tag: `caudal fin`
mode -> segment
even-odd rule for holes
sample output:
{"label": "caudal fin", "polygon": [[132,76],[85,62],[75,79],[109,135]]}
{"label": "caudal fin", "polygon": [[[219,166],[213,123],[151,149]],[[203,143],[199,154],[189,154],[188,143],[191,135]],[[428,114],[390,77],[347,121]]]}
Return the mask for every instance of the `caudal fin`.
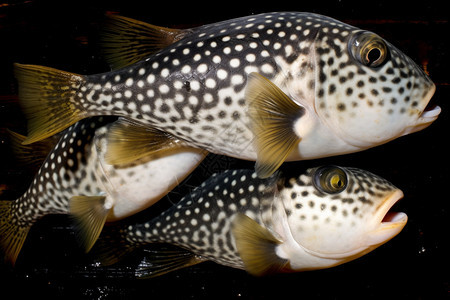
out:
{"label": "caudal fin", "polygon": [[77,100],[78,96],[78,90],[85,81],[84,76],[47,67],[32,65],[15,64],[15,75],[18,81],[19,87],[19,99],[28,121],[28,136],[23,144],[29,144],[43,139],[59,132],[87,116],[87,115]]}
{"label": "caudal fin", "polygon": [[0,201],[0,252],[2,253],[3,261],[12,265],[14,265],[16,261],[20,251],[24,243],[30,228],[29,226],[24,227],[19,225],[17,221],[14,217],[14,215],[12,207],[13,201],[2,200],[4,201]]}

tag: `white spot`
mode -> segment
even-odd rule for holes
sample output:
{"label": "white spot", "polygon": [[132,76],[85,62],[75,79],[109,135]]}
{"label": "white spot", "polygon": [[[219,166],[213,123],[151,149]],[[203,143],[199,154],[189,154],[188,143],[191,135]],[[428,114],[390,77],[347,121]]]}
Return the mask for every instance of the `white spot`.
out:
{"label": "white spot", "polygon": [[240,60],[238,58],[234,58],[230,60],[230,66],[234,68],[235,68],[239,67],[240,63]]}
{"label": "white spot", "polygon": [[142,76],[143,75],[145,74],[145,70],[146,69],[143,68],[139,69],[138,74]]}
{"label": "white spot", "polygon": [[130,90],[126,90],[124,93],[124,94],[126,98],[131,98],[132,96],[132,92]]}
{"label": "white spot", "polygon": [[272,66],[269,64],[264,64],[261,69],[264,73],[273,73],[273,71],[274,71]]}
{"label": "white spot", "polygon": [[141,106],[141,110],[144,112],[150,112],[151,110],[150,106],[147,104],[145,104]]}
{"label": "white spot", "polygon": [[169,76],[170,72],[169,69],[165,68],[162,70],[161,71],[161,76],[165,78]]}
{"label": "white spot", "polygon": [[116,81],[114,82],[119,82],[121,78],[120,75],[116,75],[114,79]]}
{"label": "white spot", "polygon": [[228,73],[223,69],[219,69],[217,72],[217,77],[222,80],[226,79],[228,75]]}
{"label": "white spot", "polygon": [[196,219],[191,219],[190,223],[191,223],[192,226],[197,226],[198,222]]}
{"label": "white spot", "polygon": [[243,50],[243,46],[241,45],[236,45],[235,48],[235,50],[239,52]]}
{"label": "white spot", "polygon": [[133,110],[133,111],[137,109],[135,108],[137,108],[135,103],[133,102],[129,102],[127,105],[128,109]]}
{"label": "white spot", "polygon": [[231,53],[231,48],[229,47],[225,47],[223,50],[224,54],[228,54],[227,55]]}
{"label": "white spot", "polygon": [[195,60],[193,61],[199,61],[201,59],[201,55],[200,54],[196,54],[193,59]]}
{"label": "white spot", "polygon": [[200,88],[200,83],[197,81],[191,81],[190,85],[191,89],[191,90],[198,91]]}
{"label": "white spot", "polygon": [[180,61],[178,59],[174,59],[172,62],[172,63],[174,66],[178,66],[180,63]]}
{"label": "white spot", "polygon": [[270,55],[268,51],[267,50],[263,50],[262,52],[261,50],[261,56],[264,57],[269,57]]}
{"label": "white spot", "polygon": [[242,75],[238,74],[237,75],[233,75],[231,81],[233,85],[239,85],[243,83],[244,81],[244,77]]}
{"label": "white spot", "polygon": [[210,93],[205,93],[203,97],[203,98],[206,103],[210,103],[213,102],[214,98],[213,97]]}
{"label": "white spot", "polygon": [[134,81],[132,78],[130,78],[126,80],[125,85],[129,87],[131,87],[133,85]]}
{"label": "white spot", "polygon": [[188,55],[190,53],[190,49],[188,48],[183,49],[183,52],[181,52],[185,55]]}
{"label": "white spot", "polygon": [[153,70],[154,69],[157,69],[159,66],[158,62],[154,62],[152,65]]}
{"label": "white spot", "polygon": [[190,96],[188,100],[190,104],[194,106],[198,105],[198,98],[195,96]]}
{"label": "white spot", "polygon": [[221,61],[221,57],[217,55],[213,57],[212,61],[217,64],[219,64]]}
{"label": "white spot", "polygon": [[256,56],[253,54],[251,53],[246,55],[246,60],[249,62],[254,62],[256,60]]}
{"label": "white spot", "polygon": [[149,84],[153,84],[155,81],[155,76],[152,74],[151,74],[147,77],[147,81]]}
{"label": "white spot", "polygon": [[252,42],[249,44],[250,48],[255,49],[259,46],[258,45],[256,42]]}
{"label": "white spot", "polygon": [[216,87],[216,81],[214,79],[210,78],[208,78],[205,83],[206,87],[212,89]]}
{"label": "white spot", "polygon": [[212,219],[211,218],[209,214],[204,214],[202,218],[204,220],[202,221],[208,222]]}
{"label": "white spot", "polygon": [[163,94],[165,94],[169,92],[170,90],[170,88],[165,84],[164,84],[159,87],[159,91]]}
{"label": "white spot", "polygon": [[223,43],[224,42],[227,42],[231,40],[230,36],[226,36],[222,38]]}
{"label": "white spot", "polygon": [[183,66],[181,70],[182,72],[182,73],[186,74],[190,72],[191,72],[191,67],[188,65],[184,65],[186,66]]}
{"label": "white spot", "polygon": [[208,68],[206,64],[201,64],[197,67],[197,71],[201,73],[206,73],[208,69]]}

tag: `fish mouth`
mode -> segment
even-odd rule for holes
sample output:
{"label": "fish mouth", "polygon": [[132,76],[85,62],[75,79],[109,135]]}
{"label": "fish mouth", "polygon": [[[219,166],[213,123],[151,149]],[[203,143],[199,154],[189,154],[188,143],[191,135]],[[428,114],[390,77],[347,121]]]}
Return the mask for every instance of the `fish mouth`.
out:
{"label": "fish mouth", "polygon": [[370,232],[368,239],[368,245],[373,246],[378,246],[385,243],[397,235],[403,229],[407,222],[408,218],[406,214],[402,212],[398,212],[392,211],[392,207],[404,196],[402,190],[397,190],[389,196],[386,199],[380,206],[377,211],[375,219],[377,223],[376,229]]}
{"label": "fish mouth", "polygon": [[441,107],[435,104],[431,100],[435,92],[436,88],[434,83],[425,97],[426,101],[425,102],[426,104],[414,125],[407,127],[403,135],[412,133],[417,132],[424,129],[433,123],[438,117],[441,112]]}

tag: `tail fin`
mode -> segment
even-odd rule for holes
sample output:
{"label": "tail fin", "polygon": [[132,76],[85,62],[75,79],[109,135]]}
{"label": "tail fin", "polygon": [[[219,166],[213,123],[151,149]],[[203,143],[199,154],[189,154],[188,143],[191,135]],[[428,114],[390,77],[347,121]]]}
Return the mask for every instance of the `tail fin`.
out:
{"label": "tail fin", "polygon": [[3,254],[4,262],[14,265],[21,249],[25,241],[27,235],[29,231],[30,227],[24,227],[19,225],[16,219],[14,219],[14,215],[12,207],[14,201],[2,200],[0,203],[0,250]]}
{"label": "tail fin", "polygon": [[19,84],[19,98],[25,114],[28,120],[28,125],[29,135],[23,144],[29,144],[43,139],[61,131],[66,128],[87,116],[87,115],[77,100],[78,96],[78,90],[85,81],[84,77],[80,75],[42,66],[15,64],[15,75]]}

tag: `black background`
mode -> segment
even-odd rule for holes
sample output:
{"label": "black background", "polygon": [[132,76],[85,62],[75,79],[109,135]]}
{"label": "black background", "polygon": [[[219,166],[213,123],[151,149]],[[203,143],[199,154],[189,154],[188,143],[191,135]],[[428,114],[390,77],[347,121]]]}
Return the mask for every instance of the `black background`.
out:
{"label": "black background", "polygon": [[[17,86],[12,74],[12,62],[39,64],[83,74],[89,74],[107,71],[108,67],[99,54],[97,33],[105,12],[114,12],[160,26],[185,28],[256,13],[275,11],[307,11],[327,15],[364,29],[372,30],[390,41],[419,64],[426,68],[437,87],[433,102],[441,106],[443,110],[438,120],[425,130],[360,153],[312,161],[285,164],[284,168],[301,168],[329,163],[366,169],[388,179],[404,191],[405,197],[396,208],[407,213],[409,220],[404,230],[392,241],[360,259],[332,269],[292,274],[283,274],[260,278],[252,277],[244,272],[210,263],[205,263],[151,280],[137,280],[132,274],[146,251],[138,251],[117,265],[106,268],[97,267],[78,249],[67,216],[50,216],[41,220],[32,228],[14,269],[0,265],[0,299],[7,299],[40,296],[47,298],[82,299],[103,299],[218,298],[267,299],[290,297],[301,299],[449,299],[449,188],[450,184],[448,147],[450,81],[449,36],[449,12],[444,1],[403,2],[387,1],[287,1],[281,0],[269,2],[219,1],[183,1],[176,3],[169,1],[86,1],[0,1],[0,199],[16,199],[28,186],[32,177],[31,171],[19,167],[10,152],[5,127],[25,133],[26,124],[17,103]],[[228,168],[253,167],[252,163],[211,155],[185,182],[154,207],[134,218],[147,218],[174,202],[213,173]]]}

